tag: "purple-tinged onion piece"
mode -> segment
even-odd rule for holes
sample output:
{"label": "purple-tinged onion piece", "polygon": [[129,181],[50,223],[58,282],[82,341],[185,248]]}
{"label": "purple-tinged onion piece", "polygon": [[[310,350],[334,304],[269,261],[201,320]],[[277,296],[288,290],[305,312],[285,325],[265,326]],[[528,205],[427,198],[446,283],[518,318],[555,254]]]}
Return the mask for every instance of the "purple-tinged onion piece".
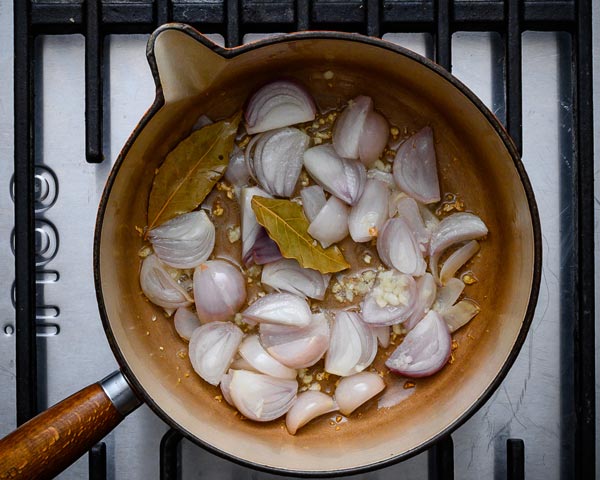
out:
{"label": "purple-tinged onion piece", "polygon": [[383,227],[377,240],[377,250],[381,260],[385,265],[408,275],[419,276],[424,274],[426,269],[426,265],[421,251],[408,224],[402,218],[392,218],[387,221]]}
{"label": "purple-tinged onion piece", "polygon": [[239,352],[242,358],[246,360],[255,370],[273,377],[280,378],[295,379],[297,374],[295,370],[287,367],[268,354],[260,343],[258,335],[254,334],[249,336],[244,339],[239,348]]}
{"label": "purple-tinged onion piece", "polygon": [[312,222],[325,205],[327,201],[322,187],[318,185],[314,185],[303,188],[300,193],[304,212],[309,222]]}
{"label": "purple-tinged onion piece", "polygon": [[307,231],[314,238],[319,241],[323,248],[326,248],[333,244],[342,240],[348,235],[348,224],[349,208],[344,202],[332,195],[311,223]]}
{"label": "purple-tinged onion piece", "polygon": [[406,336],[402,342],[384,364],[393,372],[408,377],[417,378],[432,375],[441,369],[449,359],[451,351],[451,336],[445,321],[437,312],[431,310]]}
{"label": "purple-tinged onion piece", "polygon": [[317,110],[314,101],[305,88],[295,81],[279,80],[267,84],[255,92],[249,100],[245,112],[246,130],[250,135],[289,126],[314,120]]}
{"label": "purple-tinged onion piece", "polygon": [[440,193],[436,162],[436,157],[433,138],[433,133],[431,127],[425,127],[402,144],[398,150],[393,165],[393,172],[396,183],[401,190],[423,203],[427,204],[436,202],[440,200]]}
{"label": "purple-tinged onion piece", "polygon": [[332,412],[338,409],[336,402],[330,395],[316,391],[305,391],[297,396],[296,400],[286,416],[286,426],[289,433],[295,435],[297,430],[319,416]]}
{"label": "purple-tinged onion piece", "polygon": [[254,322],[297,327],[304,327],[310,324],[312,314],[309,306],[305,299],[290,293],[271,293],[259,298],[242,312],[243,317],[248,319]]}
{"label": "purple-tinged onion piece", "polygon": [[331,275],[324,275],[315,270],[301,267],[295,259],[281,259],[275,262],[269,263],[263,267],[261,278],[261,283],[269,286],[279,291],[285,291],[305,298],[308,297],[320,300],[323,300]]}
{"label": "purple-tinged onion piece", "polygon": [[179,307],[175,313],[174,318],[174,326],[179,336],[188,341],[189,341],[196,328],[200,327],[200,322],[195,312],[186,307]]}
{"label": "purple-tinged onion piece", "polygon": [[357,203],[352,208],[348,220],[348,226],[351,237],[354,241],[359,243],[368,241],[377,236],[388,216],[388,189],[385,183],[378,180],[369,179],[366,183],[363,193]]}
{"label": "purple-tinged onion piece", "polygon": [[426,314],[430,310],[435,299],[436,298],[437,288],[434,278],[430,273],[426,273],[417,280],[417,294],[415,303],[411,315],[404,323],[405,329],[410,331]]}
{"label": "purple-tinged onion piece", "polygon": [[153,303],[164,308],[175,309],[191,305],[193,300],[182,287],[171,276],[165,265],[161,262],[157,256],[152,254],[148,256],[143,260],[140,273],[140,284],[142,291],[147,298]]}

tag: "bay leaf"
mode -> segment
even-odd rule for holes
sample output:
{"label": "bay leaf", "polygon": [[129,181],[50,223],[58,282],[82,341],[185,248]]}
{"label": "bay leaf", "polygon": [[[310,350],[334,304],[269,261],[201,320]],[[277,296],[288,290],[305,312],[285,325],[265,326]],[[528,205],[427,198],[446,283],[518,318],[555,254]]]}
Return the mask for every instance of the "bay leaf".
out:
{"label": "bay leaf", "polygon": [[278,245],[282,255],[287,258],[295,258],[303,268],[309,268],[317,270],[324,274],[342,271],[350,267],[342,253],[337,246],[331,246],[325,249],[308,234],[309,222],[305,216],[301,206],[293,201],[255,196],[252,199],[252,207],[257,219],[258,223],[265,227],[269,235]]}
{"label": "bay leaf", "polygon": [[167,155],[165,160],[156,173],[150,194],[148,212],[148,230],[153,228],[179,215],[192,211],[200,205],[226,170],[235,137],[241,117],[241,111],[229,118],[209,125],[194,132],[182,141]]}

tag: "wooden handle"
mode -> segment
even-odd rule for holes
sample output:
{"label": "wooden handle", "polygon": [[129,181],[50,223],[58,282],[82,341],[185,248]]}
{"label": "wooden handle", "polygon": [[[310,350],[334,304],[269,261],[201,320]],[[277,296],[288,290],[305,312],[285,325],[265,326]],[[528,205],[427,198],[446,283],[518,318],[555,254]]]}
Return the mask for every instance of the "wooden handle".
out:
{"label": "wooden handle", "polygon": [[93,384],[57,404],[29,421],[0,441],[0,479],[19,479],[28,480],[52,478],[70,465],[119,424],[124,417],[117,410],[110,399],[99,384]]}

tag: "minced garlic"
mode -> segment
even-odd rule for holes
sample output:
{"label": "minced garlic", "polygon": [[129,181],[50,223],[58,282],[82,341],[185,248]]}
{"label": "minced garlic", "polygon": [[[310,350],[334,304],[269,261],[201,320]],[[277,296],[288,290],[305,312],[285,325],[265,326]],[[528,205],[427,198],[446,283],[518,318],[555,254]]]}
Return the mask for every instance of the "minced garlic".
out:
{"label": "minced garlic", "polygon": [[373,296],[379,307],[383,308],[389,305],[393,306],[406,305],[409,300],[410,295],[409,286],[409,281],[407,277],[396,273],[390,270],[379,273],[378,277],[378,281],[373,290]]}
{"label": "minced garlic", "polygon": [[234,243],[238,241],[239,241],[241,234],[239,225],[236,225],[228,227],[227,232],[227,236],[230,243]]}

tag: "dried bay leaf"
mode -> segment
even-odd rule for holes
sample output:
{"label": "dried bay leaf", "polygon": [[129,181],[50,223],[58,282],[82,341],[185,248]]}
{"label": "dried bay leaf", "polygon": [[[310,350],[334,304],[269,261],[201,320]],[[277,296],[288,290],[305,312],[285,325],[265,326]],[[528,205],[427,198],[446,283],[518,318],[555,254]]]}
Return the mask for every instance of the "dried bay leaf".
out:
{"label": "dried bay leaf", "polygon": [[303,268],[309,268],[317,270],[324,274],[342,271],[350,267],[343,255],[337,246],[332,246],[325,249],[308,234],[309,223],[304,214],[301,206],[289,200],[276,199],[254,196],[252,200],[252,207],[257,219],[258,223],[265,227],[269,235],[277,244],[284,257],[296,259]]}
{"label": "dried bay leaf", "polygon": [[226,170],[235,137],[241,117],[241,111],[229,118],[209,125],[194,132],[178,144],[167,156],[165,160],[158,170],[154,179],[149,199],[148,216],[148,230],[153,228],[179,215],[190,212],[200,205]]}

